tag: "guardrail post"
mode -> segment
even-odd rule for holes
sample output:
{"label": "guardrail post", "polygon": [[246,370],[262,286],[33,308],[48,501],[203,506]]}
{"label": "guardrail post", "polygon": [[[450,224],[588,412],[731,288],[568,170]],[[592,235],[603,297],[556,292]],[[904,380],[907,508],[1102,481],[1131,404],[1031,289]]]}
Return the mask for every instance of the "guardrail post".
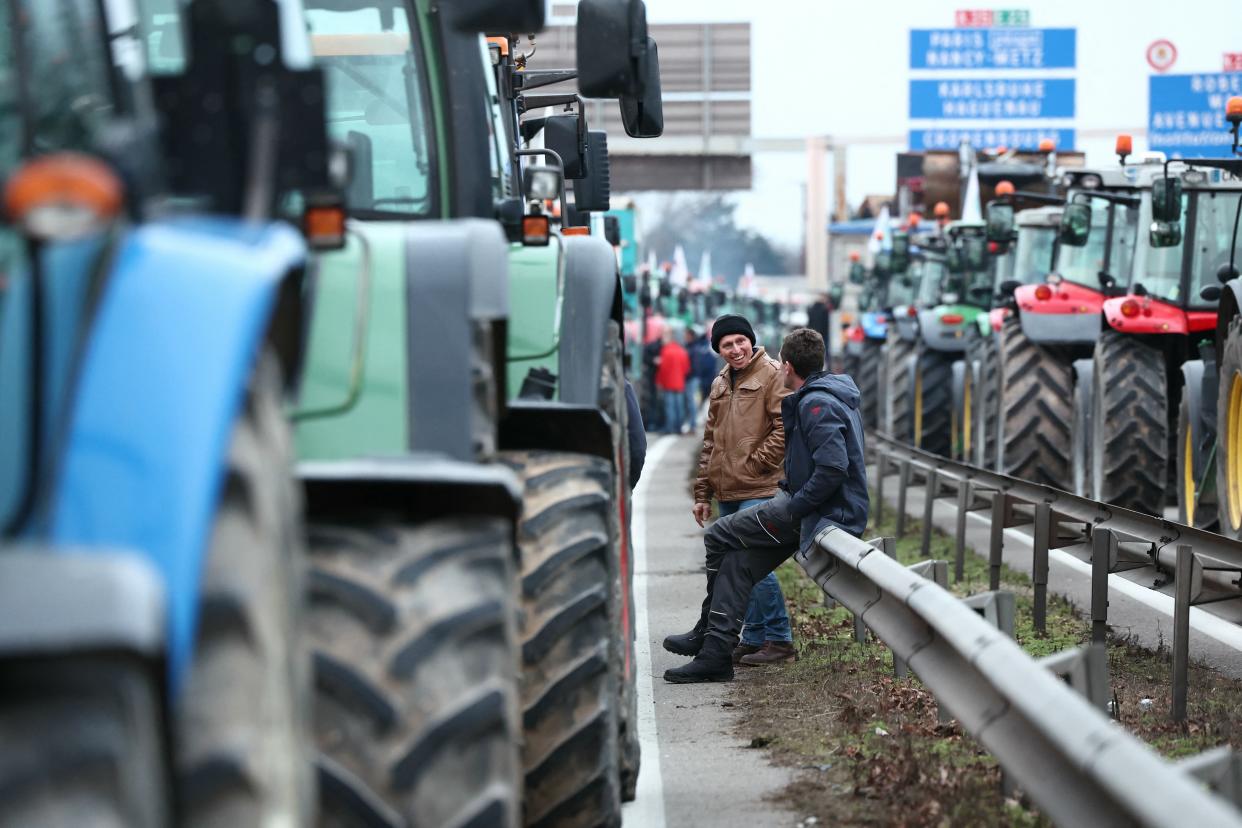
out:
{"label": "guardrail post", "polygon": [[1183,759],[1175,763],[1178,769],[1197,778],[1222,797],[1232,802],[1235,806],[1242,807],[1242,756],[1229,745],[1223,745]]}
{"label": "guardrail post", "polygon": [[1000,584],[1001,567],[1003,562],[1003,535],[1005,526],[1006,494],[1002,491],[997,489],[992,495],[989,555],[989,590],[994,591],[999,590]]}
{"label": "guardrail post", "polygon": [[1012,592],[997,590],[977,594],[961,599],[965,604],[1002,632],[1013,639],[1015,632],[1015,598]]}
{"label": "guardrail post", "polygon": [[1103,711],[1107,711],[1110,692],[1108,673],[1107,647],[1097,644],[1090,644],[1064,650],[1038,660],[1039,664],[1063,679],[1072,687],[1083,695],[1095,706]]}
{"label": "guardrail post", "polygon": [[927,472],[925,491],[925,496],[921,545],[921,553],[923,557],[929,556],[931,540],[935,498],[938,492],[939,484],[938,473],[936,469],[932,469]]}
{"label": "guardrail post", "polygon": [[955,555],[954,562],[954,583],[960,582],[964,576],[964,561],[966,542],[966,530],[968,509],[970,504],[970,491],[971,483],[967,480],[959,480],[956,501],[957,514],[956,519]]}
{"label": "guardrail post", "polygon": [[1176,550],[1174,592],[1175,600],[1173,622],[1173,676],[1171,717],[1175,721],[1184,721],[1187,712],[1189,634],[1189,612],[1193,600],[1192,587],[1195,560],[1192,548],[1188,545],[1178,545]]}
{"label": "guardrail post", "polygon": [[909,460],[902,460],[899,465],[899,484],[896,525],[896,537],[903,537],[905,533],[907,493],[910,480],[911,467]]}
{"label": "guardrail post", "polygon": [[1049,550],[1052,527],[1052,512],[1050,504],[1046,502],[1040,502],[1035,506],[1032,576],[1034,590],[1033,599],[1033,621],[1035,629],[1040,632],[1046,632],[1047,596],[1047,588],[1049,569]]}
{"label": "guardrail post", "polygon": [[882,524],[885,503],[884,498],[884,480],[888,465],[888,454],[882,449],[876,448],[877,464],[876,499],[874,514],[874,526],[878,528]]}
{"label": "guardrail post", "polygon": [[1108,579],[1112,550],[1116,538],[1111,530],[1097,527],[1092,532],[1091,616],[1092,620],[1092,642],[1097,643],[1105,643],[1107,638]]}

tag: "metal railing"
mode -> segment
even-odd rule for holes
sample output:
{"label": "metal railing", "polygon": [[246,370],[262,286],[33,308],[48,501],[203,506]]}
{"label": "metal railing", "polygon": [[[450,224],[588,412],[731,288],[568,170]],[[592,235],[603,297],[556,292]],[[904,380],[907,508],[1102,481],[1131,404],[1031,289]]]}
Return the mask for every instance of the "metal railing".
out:
{"label": "metal railing", "polygon": [[[934,582],[901,565],[878,548],[836,528],[828,528],[796,560],[831,599],[841,603],[893,650],[894,659],[915,673],[944,709],[997,758],[1005,773],[1057,825],[1242,826],[1242,814],[1203,786],[1202,779],[1211,779],[1219,789],[1227,790],[1240,771],[1235,753],[1212,751],[1184,764],[1169,763],[1110,719],[1102,709],[1074,690],[1077,654],[1060,654],[1040,663],[1031,658],[993,622]],[[921,571],[945,570],[926,562],[914,565]]]}
{"label": "metal railing", "polygon": [[907,490],[919,481],[924,485],[922,545],[924,555],[929,553],[935,501],[951,493],[956,505],[954,580],[961,580],[964,563],[967,516],[970,511],[988,511],[991,520],[988,556],[990,589],[999,589],[1005,529],[1023,526],[1032,527],[1032,577],[1034,596],[1034,626],[1041,631],[1045,629],[1050,549],[1060,549],[1092,564],[1090,612],[1093,642],[1105,641],[1110,574],[1150,566],[1160,574],[1158,586],[1173,585],[1173,719],[1185,719],[1190,607],[1242,598],[1242,542],[1164,519],[1097,502],[1066,492],[952,460],[902,444],[882,433],[871,433],[877,469],[875,514],[877,525],[883,516],[885,479],[894,468],[898,477],[897,534],[905,533]]}

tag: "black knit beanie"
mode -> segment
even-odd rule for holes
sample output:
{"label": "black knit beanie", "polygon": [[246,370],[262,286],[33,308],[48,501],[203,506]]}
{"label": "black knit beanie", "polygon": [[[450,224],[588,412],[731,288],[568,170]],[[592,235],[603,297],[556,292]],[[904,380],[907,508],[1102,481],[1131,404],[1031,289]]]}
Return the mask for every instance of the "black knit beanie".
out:
{"label": "black knit beanie", "polygon": [[735,334],[745,335],[750,341],[753,347],[756,342],[755,334],[751,325],[746,318],[735,314],[726,314],[719,317],[713,324],[711,334],[712,339],[711,343],[714,351],[719,353],[719,344],[723,337]]}

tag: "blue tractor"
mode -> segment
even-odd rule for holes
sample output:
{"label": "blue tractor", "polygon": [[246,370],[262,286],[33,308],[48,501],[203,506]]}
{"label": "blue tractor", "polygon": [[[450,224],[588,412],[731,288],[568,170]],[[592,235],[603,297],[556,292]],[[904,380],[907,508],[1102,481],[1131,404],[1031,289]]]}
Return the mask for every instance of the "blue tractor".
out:
{"label": "blue tractor", "polygon": [[291,474],[292,442],[283,405],[298,370],[307,243],[277,212],[301,213],[333,243],[322,81],[289,37],[304,33],[272,0],[149,2],[138,8],[70,0],[0,1],[1,170],[6,214],[0,229],[0,744],[0,825],[303,825],[312,821],[313,779],[304,742],[308,729],[309,668],[296,639],[303,559],[300,493]]}

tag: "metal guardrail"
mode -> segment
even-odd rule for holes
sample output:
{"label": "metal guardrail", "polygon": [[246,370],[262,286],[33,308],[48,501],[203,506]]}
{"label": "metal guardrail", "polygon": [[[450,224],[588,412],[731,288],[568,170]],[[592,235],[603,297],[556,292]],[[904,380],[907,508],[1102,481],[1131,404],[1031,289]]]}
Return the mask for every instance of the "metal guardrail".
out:
{"label": "metal guardrail", "polygon": [[[903,661],[967,731],[997,758],[1006,774],[1059,826],[1143,825],[1148,826],[1241,826],[1242,814],[1200,784],[1203,770],[1167,762],[1055,675],[1053,666],[1034,661],[1009,637],[956,597],[871,545],[839,529],[828,528],[796,560],[827,595],[850,610],[892,649],[895,661]],[[1203,755],[1213,770],[1224,766],[1236,775],[1238,766],[1227,753],[1223,758]]]}
{"label": "metal guardrail", "polygon": [[1042,632],[1045,624],[1050,549],[1062,549],[1092,564],[1090,615],[1094,641],[1104,642],[1106,633],[1110,573],[1151,566],[1165,579],[1156,586],[1173,585],[1173,719],[1186,718],[1190,607],[1242,598],[1242,543],[1207,531],[1080,497],[1060,490],[955,461],[902,444],[884,433],[873,433],[873,449],[877,464],[877,523],[883,514],[885,476],[895,465],[898,476],[897,530],[904,534],[907,492],[918,475],[925,485],[922,540],[924,555],[929,552],[934,502],[948,489],[955,493],[957,511],[954,580],[962,578],[968,511],[990,510],[991,532],[988,554],[991,590],[999,586],[1005,528],[1032,526],[1032,579],[1034,590],[1034,626]]}

